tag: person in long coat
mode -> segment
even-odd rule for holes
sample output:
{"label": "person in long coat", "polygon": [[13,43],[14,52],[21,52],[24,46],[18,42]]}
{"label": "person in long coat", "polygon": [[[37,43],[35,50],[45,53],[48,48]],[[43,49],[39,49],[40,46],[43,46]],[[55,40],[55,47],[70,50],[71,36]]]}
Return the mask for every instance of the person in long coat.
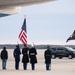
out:
{"label": "person in long coat", "polygon": [[15,59],[15,69],[18,70],[19,68],[20,56],[21,52],[19,46],[20,45],[16,45],[16,49],[15,47],[13,54]]}
{"label": "person in long coat", "polygon": [[8,53],[6,49],[6,48],[5,46],[1,52],[1,56],[2,62],[2,68],[5,69],[6,69],[6,64],[8,57]]}
{"label": "person in long coat", "polygon": [[48,46],[46,51],[44,53],[45,62],[46,66],[46,70],[51,70],[51,53],[50,46]]}
{"label": "person in long coat", "polygon": [[24,44],[24,48],[22,50],[23,58],[22,56],[22,61],[24,70],[27,70],[27,64],[29,61],[29,56],[28,52],[29,50],[26,44]]}
{"label": "person in long coat", "polygon": [[32,47],[29,51],[30,62],[31,64],[32,70],[35,70],[35,64],[37,63],[37,59],[36,54],[37,56],[37,52],[35,48],[36,47]]}

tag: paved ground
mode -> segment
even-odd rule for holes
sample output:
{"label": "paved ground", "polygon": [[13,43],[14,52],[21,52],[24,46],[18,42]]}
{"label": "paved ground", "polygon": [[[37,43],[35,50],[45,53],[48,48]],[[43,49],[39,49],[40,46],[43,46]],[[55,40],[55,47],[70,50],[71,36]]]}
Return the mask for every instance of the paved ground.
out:
{"label": "paved ground", "polygon": [[31,66],[29,62],[28,66],[28,70],[24,71],[23,68],[23,66],[21,62],[20,63],[20,70],[18,70],[16,71],[14,67],[14,61],[13,54],[13,50],[9,50],[11,51],[8,51],[9,55],[9,58],[7,64],[7,70],[2,70],[2,68],[1,64],[2,64],[0,59],[0,75],[75,75],[75,57],[74,59],[70,59],[66,58],[60,59],[56,58],[58,59],[52,59],[51,71],[46,71],[45,68],[44,59],[43,55],[44,51],[42,50],[38,51],[37,60],[38,58],[38,63],[36,64],[36,68],[33,72],[31,69]]}

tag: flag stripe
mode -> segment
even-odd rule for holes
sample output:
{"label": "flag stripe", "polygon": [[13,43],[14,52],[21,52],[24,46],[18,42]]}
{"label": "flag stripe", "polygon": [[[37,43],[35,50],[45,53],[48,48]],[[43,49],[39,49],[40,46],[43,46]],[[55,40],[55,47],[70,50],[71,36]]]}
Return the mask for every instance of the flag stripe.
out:
{"label": "flag stripe", "polygon": [[27,35],[24,30],[21,30],[19,37],[20,37],[20,39],[23,34],[27,39]]}
{"label": "flag stripe", "polygon": [[22,40],[25,40],[23,41],[28,42],[26,40],[27,38],[23,35],[21,36]]}
{"label": "flag stripe", "polygon": [[27,42],[23,36],[20,40],[24,43],[26,44]]}
{"label": "flag stripe", "polygon": [[22,29],[19,35],[19,39],[20,38],[23,30]]}
{"label": "flag stripe", "polygon": [[20,40],[25,44],[27,43],[27,38],[26,34],[24,30],[21,30],[21,32],[19,36]]}
{"label": "flag stripe", "polygon": [[24,19],[24,22],[22,27],[21,30],[20,35],[19,33],[19,38],[23,44],[27,44],[27,37],[26,24],[26,19]]}

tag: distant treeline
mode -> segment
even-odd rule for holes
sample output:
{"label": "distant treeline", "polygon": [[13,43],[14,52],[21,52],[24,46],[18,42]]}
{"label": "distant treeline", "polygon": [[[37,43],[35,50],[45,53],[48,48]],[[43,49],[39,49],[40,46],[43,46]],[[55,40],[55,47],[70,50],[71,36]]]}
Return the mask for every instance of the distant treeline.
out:
{"label": "distant treeline", "polygon": [[[0,44],[0,49],[4,49],[2,48],[5,47],[8,49],[14,49],[16,46],[16,44],[2,44],[1,46]],[[45,49],[48,48],[46,47],[50,45],[40,45],[35,45],[35,48],[38,49]],[[75,50],[75,45],[51,45],[50,46],[53,47],[64,46],[68,46],[74,48]],[[23,44],[19,44],[20,48],[22,49],[24,47]],[[31,48],[31,45],[28,45],[29,48]]]}
{"label": "distant treeline", "polygon": [[[8,49],[15,49],[17,44],[2,44],[1,46],[0,44],[0,49],[4,49],[2,48],[5,47]],[[19,44],[19,47],[22,48],[24,47],[23,44]],[[31,47],[29,44],[28,47]]]}

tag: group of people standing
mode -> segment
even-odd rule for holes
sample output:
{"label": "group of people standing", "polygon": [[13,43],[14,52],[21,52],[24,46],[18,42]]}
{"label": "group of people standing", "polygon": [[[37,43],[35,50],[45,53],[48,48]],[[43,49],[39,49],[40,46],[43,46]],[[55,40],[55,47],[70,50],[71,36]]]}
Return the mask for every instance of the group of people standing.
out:
{"label": "group of people standing", "polygon": [[[22,56],[22,61],[24,70],[27,70],[27,64],[30,62],[32,67],[32,70],[35,70],[35,63],[37,63],[37,56],[36,58],[37,52],[34,46],[33,47],[29,49],[26,44],[24,44],[24,48],[22,50],[23,58]],[[14,53],[12,54],[14,54],[15,62],[15,69],[18,70],[19,68],[20,56],[21,52],[20,51],[19,45],[17,45],[15,51],[14,49]],[[30,61],[29,60],[30,57]]]}
{"label": "group of people standing", "polygon": [[[19,45],[16,45],[16,48],[14,50],[13,55],[15,59],[15,69],[18,70],[19,70],[19,69],[20,55],[23,54],[22,58],[23,68],[25,70],[27,70],[27,65],[30,61],[32,70],[35,70],[35,65],[37,62],[37,56],[36,58],[37,52],[35,46],[31,47],[33,48],[28,48],[26,44],[24,44],[24,48],[22,50],[22,54],[20,50]],[[46,70],[51,70],[51,54],[50,47],[48,45],[46,52],[45,50],[44,55],[46,66]],[[5,46],[1,52],[2,66],[3,69],[6,69],[6,64],[8,57],[8,52],[7,51]]]}

